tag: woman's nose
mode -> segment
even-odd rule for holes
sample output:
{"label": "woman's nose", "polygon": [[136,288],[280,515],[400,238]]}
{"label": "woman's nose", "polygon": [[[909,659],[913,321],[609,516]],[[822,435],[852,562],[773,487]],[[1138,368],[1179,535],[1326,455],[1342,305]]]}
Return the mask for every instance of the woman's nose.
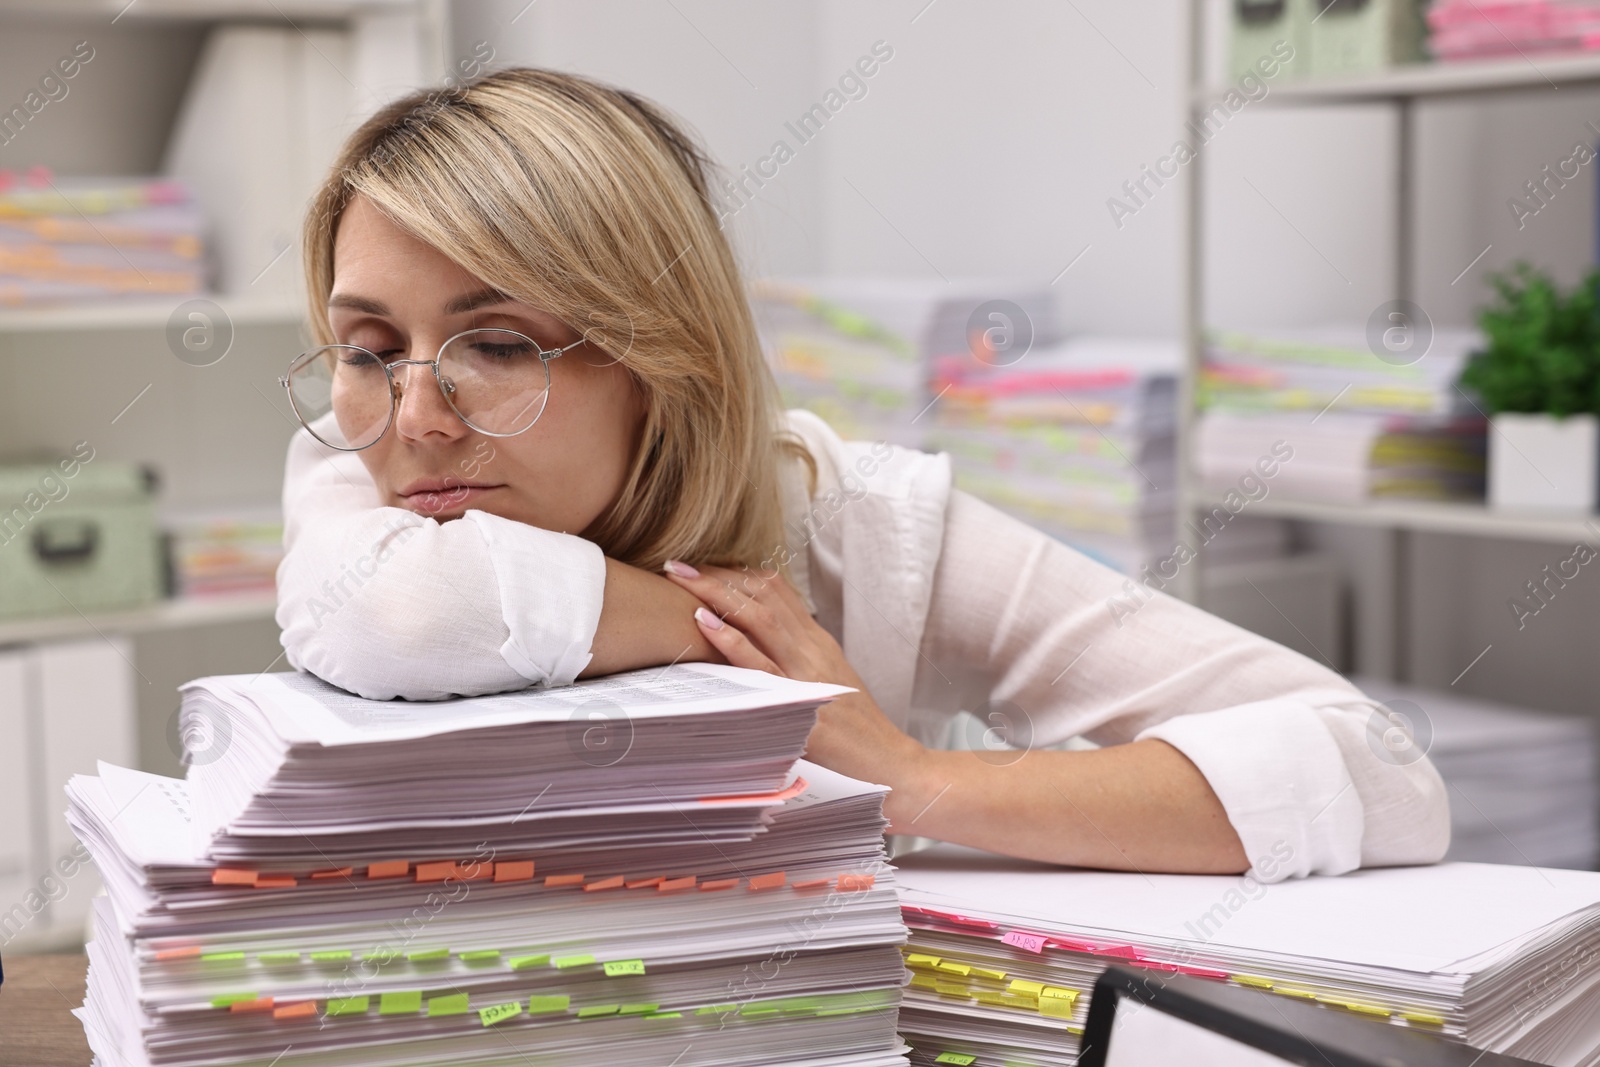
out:
{"label": "woman's nose", "polygon": [[401,437],[418,441],[434,433],[451,439],[461,437],[468,429],[448,402],[431,365],[408,364],[394,369],[395,384],[399,393],[395,429]]}

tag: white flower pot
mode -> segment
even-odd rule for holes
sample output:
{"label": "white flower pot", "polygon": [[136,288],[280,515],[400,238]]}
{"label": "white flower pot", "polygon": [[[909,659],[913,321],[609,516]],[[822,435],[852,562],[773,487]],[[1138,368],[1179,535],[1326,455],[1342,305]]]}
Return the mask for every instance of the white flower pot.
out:
{"label": "white flower pot", "polygon": [[1600,418],[1590,413],[1559,418],[1543,414],[1501,413],[1492,417],[1488,448],[1488,495],[1491,508],[1593,513],[1596,509],[1600,469]]}

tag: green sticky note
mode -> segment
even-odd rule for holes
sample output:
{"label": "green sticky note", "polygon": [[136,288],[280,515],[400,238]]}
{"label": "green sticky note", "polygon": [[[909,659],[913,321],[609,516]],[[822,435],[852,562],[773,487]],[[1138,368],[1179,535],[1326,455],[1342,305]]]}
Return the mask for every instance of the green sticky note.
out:
{"label": "green sticky note", "polygon": [[409,991],[387,992],[381,994],[380,999],[379,1013],[383,1015],[392,1014],[415,1013],[420,1011],[422,1007],[422,994],[420,990]]}
{"label": "green sticky note", "polygon": [[528,1006],[529,1014],[547,1014],[567,1011],[570,1004],[570,997],[566,995],[536,995],[531,997]]}
{"label": "green sticky note", "polygon": [[370,1004],[370,998],[364,995],[347,998],[332,998],[328,1000],[325,1014],[329,1016],[335,1016],[366,1013]]}
{"label": "green sticky note", "polygon": [[208,962],[239,961],[245,960],[245,953],[242,951],[225,951],[212,953],[204,954],[199,959]]}
{"label": "green sticky note", "polygon": [[633,960],[609,961],[603,964],[604,974],[609,977],[614,977],[628,975],[645,975],[645,966],[642,960],[635,959]]}
{"label": "green sticky note", "polygon": [[353,958],[352,950],[326,950],[324,951],[314,951],[309,954],[312,961],[317,962],[333,962],[348,961]]}
{"label": "green sticky note", "polygon": [[710,1005],[701,1007],[696,1010],[696,1015],[723,1014],[736,1011],[738,1006],[735,1004],[724,1004],[722,1005]]}
{"label": "green sticky note", "polygon": [[[520,970],[543,965],[549,962],[550,958],[548,954],[511,957],[508,962],[512,970]],[[556,966],[561,966],[559,960]]]}
{"label": "green sticky note", "polygon": [[481,1024],[485,1027],[491,1026],[512,1018],[522,1013],[523,1009],[520,1002],[515,1001],[484,1008],[479,1010]]}
{"label": "green sticky note", "polygon": [[237,993],[220,995],[212,998],[210,1003],[214,1008],[225,1008],[236,1002],[245,1002],[258,999],[259,994],[252,992],[246,993]]}
{"label": "green sticky note", "polygon": [[471,950],[458,953],[458,958],[467,963],[482,962],[491,962],[499,959],[501,955],[500,950]]}
{"label": "green sticky note", "polygon": [[628,1004],[625,1003],[620,1006],[618,1013],[622,1015],[643,1014],[657,1013],[661,1005],[648,1003]]}
{"label": "green sticky note", "polygon": [[643,1017],[653,1019],[674,1019],[683,1017],[681,1012],[655,1012]]}
{"label": "green sticky note", "polygon": [[281,964],[298,962],[302,956],[299,952],[268,952],[259,953],[257,957],[258,961],[264,964]]}
{"label": "green sticky note", "polygon": [[421,950],[407,953],[407,959],[411,962],[422,962],[447,960],[451,951],[447,948],[437,948],[435,949]]}
{"label": "green sticky note", "polygon": [[938,1064],[949,1064],[958,1067],[968,1067],[976,1061],[975,1055],[962,1054],[953,1052],[943,1052],[933,1061]]}
{"label": "green sticky note", "polygon": [[456,1015],[467,1014],[469,1010],[469,996],[465,993],[461,993],[430,998],[427,1002],[427,1015],[431,1017],[436,1016]]}
{"label": "green sticky note", "polygon": [[739,1013],[741,1017],[757,1017],[761,1016],[774,1015],[779,1013],[779,1008],[763,1005],[748,1005],[741,1009]]}
{"label": "green sticky note", "polygon": [[572,967],[595,964],[596,960],[594,956],[589,954],[569,955],[571,956],[556,957],[552,962],[554,967],[563,969]]}
{"label": "green sticky note", "polygon": [[580,1008],[577,1014],[580,1019],[606,1016],[618,1014],[620,1005],[597,1005]]}

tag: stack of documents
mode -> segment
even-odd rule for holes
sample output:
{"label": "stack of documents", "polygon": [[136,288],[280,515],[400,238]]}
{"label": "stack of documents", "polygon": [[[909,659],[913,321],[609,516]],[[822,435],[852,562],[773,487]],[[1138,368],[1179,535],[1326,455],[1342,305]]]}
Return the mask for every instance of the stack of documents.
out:
{"label": "stack of documents", "polygon": [[0,306],[38,306],[134,297],[155,298],[197,294],[204,288],[200,211],[185,185],[176,181],[138,178],[63,178],[0,191]]}
{"label": "stack of documents", "polygon": [[1012,365],[987,367],[969,357],[945,357],[936,362],[933,385],[938,399],[929,417],[928,449],[951,452],[958,486],[1123,571],[1133,572],[1154,556],[1173,550],[1176,386],[1182,351],[1175,342],[1081,337],[1036,349]]}
{"label": "stack of documents", "polygon": [[275,512],[216,513],[169,516],[164,524],[169,533],[175,595],[183,597],[273,591],[276,572],[283,555],[283,527],[281,516]]}
{"label": "stack of documents", "polygon": [[1455,383],[1482,337],[1473,331],[1411,332],[1407,324],[1380,333],[1374,342],[1361,327],[1245,332],[1215,331],[1208,335],[1200,383],[1196,465],[1203,481],[1218,488],[1232,485],[1274,441],[1285,441],[1296,453],[1275,486],[1286,495],[1316,501],[1352,503],[1377,498],[1472,500],[1483,496],[1487,429],[1485,418]]}
{"label": "stack of documents", "polygon": [[984,282],[930,282],[906,279],[820,279],[758,282],[752,289],[752,302],[763,343],[780,388],[784,407],[813,410],[848,440],[884,441],[910,447],[923,446],[923,413],[929,402],[928,373],[934,359],[955,354],[969,361],[1014,362],[1036,344],[1054,337],[1055,319],[1050,292],[1028,283]]}
{"label": "stack of documents", "polygon": [[1479,500],[1484,494],[1486,459],[1485,421],[1476,417],[1415,417],[1331,411],[1313,418],[1302,414],[1253,414],[1214,410],[1204,413],[1197,426],[1195,468],[1204,485],[1219,490],[1234,488],[1264,459],[1278,458],[1268,490],[1288,498],[1322,502],[1357,503],[1376,499]]}
{"label": "stack of documents", "polygon": [[360,700],[303,674],[208,678],[184,687],[183,727],[191,766],[187,781],[106,766],[69,784],[69,820],[103,873],[108,895],[97,901],[86,1002],[78,1014],[102,1065],[489,1064],[904,1064],[904,1048],[895,1033],[904,936],[891,869],[883,862],[883,790],[797,760],[821,702],[846,690],[725,667],[695,665],[636,672],[562,688],[422,704]]}
{"label": "stack of documents", "polygon": [[1365,692],[1382,701],[1390,716],[1398,715],[1440,773],[1449,789],[1452,835],[1447,859],[1585,869],[1594,869],[1600,844],[1600,772],[1595,721],[1587,715],[1563,715],[1462,697],[1448,690],[1420,690],[1377,678],[1359,678],[1355,683]]}
{"label": "stack of documents", "polygon": [[1600,873],[1467,863],[1369,870],[1265,885],[1249,876],[1146,875],[1061,870],[945,845],[897,860],[904,911],[912,936],[904,951],[913,976],[900,1015],[915,1064],[954,1063],[977,1067],[1075,1065],[1092,982],[1111,963],[1131,963],[1316,1001],[1380,1023],[1414,1027],[1488,1049],[1551,1064],[1580,1065],[1600,1063],[1600,970],[1592,965],[1600,946]]}

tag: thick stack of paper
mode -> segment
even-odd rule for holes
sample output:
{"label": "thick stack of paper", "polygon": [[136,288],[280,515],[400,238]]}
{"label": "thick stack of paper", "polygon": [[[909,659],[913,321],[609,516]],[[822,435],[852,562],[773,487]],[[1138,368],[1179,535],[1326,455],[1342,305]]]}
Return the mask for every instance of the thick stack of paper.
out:
{"label": "thick stack of paper", "polygon": [[1014,364],[988,367],[969,357],[946,357],[936,362],[933,387],[939,399],[929,416],[928,448],[952,453],[958,486],[1127,573],[1172,550],[1174,533],[1175,395],[1181,352],[1176,343],[1083,337],[1036,349]]}
{"label": "thick stack of paper", "polygon": [[1296,451],[1275,486],[1287,495],[1318,501],[1357,502],[1373,498],[1476,499],[1483,497],[1487,422],[1454,383],[1482,337],[1473,331],[1437,331],[1429,335],[1390,331],[1374,346],[1361,326],[1249,332],[1215,331],[1208,335],[1200,384],[1196,466],[1203,481],[1223,488],[1236,482],[1275,440],[1287,441]]}
{"label": "thick stack of paper", "polygon": [[1452,833],[1448,859],[1587,869],[1594,869],[1600,844],[1600,772],[1595,721],[1587,715],[1561,715],[1459,696],[1451,691],[1415,689],[1377,678],[1360,678],[1355,683],[1405,720],[1405,726],[1439,771],[1450,790]]}
{"label": "thick stack of paper", "polygon": [[944,846],[897,860],[904,912],[912,934],[905,951],[913,976],[901,1013],[901,1032],[914,1048],[912,1063],[959,1063],[982,1067],[1075,1064],[1092,981],[1109,964],[1127,962],[1243,985],[1338,1007],[1381,1024],[1411,1026],[1548,1064],[1583,1065],[1600,1061],[1600,912],[1600,873],[1467,863],[1369,870],[1265,885],[1250,877],[1152,875],[1070,871]]}
{"label": "thick stack of paper", "polygon": [[100,1063],[137,1065],[600,1064],[904,1064],[894,1017],[905,975],[898,946],[905,940],[891,871],[883,862],[882,789],[797,761],[820,702],[844,690],[730,668],[694,665],[642,671],[558,689],[422,704],[362,701],[302,674],[208,679],[185,686],[184,731],[191,748],[191,777],[181,782],[109,766],[69,783],[69,820],[104,874],[108,895],[97,903],[86,1004],[79,1013]]}
{"label": "thick stack of paper", "polygon": [[0,306],[32,306],[132,298],[163,298],[199,293],[204,287],[200,212],[183,182],[138,178],[61,178],[0,191]]}
{"label": "thick stack of paper", "polygon": [[1293,453],[1279,462],[1269,488],[1285,497],[1322,502],[1356,503],[1373,499],[1481,500],[1484,491],[1486,446],[1485,423],[1478,417],[1414,417],[1331,411],[1315,418],[1300,414],[1248,414],[1213,410],[1202,415],[1196,433],[1196,470],[1204,485],[1221,490],[1232,488],[1263,459]]}
{"label": "thick stack of paper", "polygon": [[192,596],[273,591],[276,572],[283,555],[283,523],[276,511],[194,514],[167,517],[164,525],[169,532],[175,596]]}
{"label": "thick stack of paper", "polygon": [[763,280],[752,287],[752,302],[764,346],[779,384],[784,406],[812,409],[846,438],[921,447],[926,427],[920,417],[932,398],[927,388],[928,367],[939,356],[959,355],[976,363],[975,352],[992,361],[1011,362],[1034,345],[1053,338],[1056,327],[1050,292],[1031,284],[994,281],[932,282],[904,279]]}
{"label": "thick stack of paper", "polygon": [[1600,49],[1600,3],[1584,0],[1433,0],[1427,11],[1430,54],[1441,60],[1473,60],[1493,57],[1526,58],[1529,54]]}

